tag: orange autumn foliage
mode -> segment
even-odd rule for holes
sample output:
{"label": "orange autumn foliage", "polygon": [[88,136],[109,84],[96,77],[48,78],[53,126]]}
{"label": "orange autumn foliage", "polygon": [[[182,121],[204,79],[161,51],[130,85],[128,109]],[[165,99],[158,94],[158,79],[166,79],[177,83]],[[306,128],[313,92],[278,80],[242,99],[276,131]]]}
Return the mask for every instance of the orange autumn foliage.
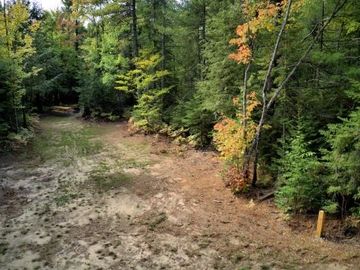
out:
{"label": "orange autumn foliage", "polygon": [[277,15],[283,7],[286,1],[283,1],[279,4],[275,5],[266,0],[255,3],[249,0],[245,0],[243,6],[243,11],[244,15],[250,18],[247,22],[238,26],[236,30],[236,34],[238,37],[230,40],[230,44],[235,45],[238,47],[235,53],[230,54],[229,58],[235,61],[240,64],[248,64],[251,60],[252,56],[251,45],[250,46],[251,41],[256,35],[260,30],[265,29],[269,31],[273,30],[275,26],[274,24],[274,20]]}
{"label": "orange autumn foliage", "polygon": [[[236,166],[242,163],[246,149],[255,137],[256,129],[257,125],[251,118],[252,111],[261,103],[257,100],[255,92],[251,92],[253,93],[248,94],[247,111],[246,117],[242,114],[241,105],[238,99],[234,97],[233,101],[234,105],[238,108],[238,113],[236,114],[236,118],[225,117],[219,122],[214,126],[215,131],[214,138],[214,142],[217,148],[220,152],[222,158],[227,161]],[[246,128],[244,123],[246,120]],[[246,130],[243,130],[245,126]]]}
{"label": "orange autumn foliage", "polygon": [[242,165],[248,148],[255,136],[257,126],[255,122],[251,119],[251,115],[254,110],[260,103],[257,99],[255,92],[252,92],[247,95],[247,100],[246,117],[243,115],[242,106],[238,98],[233,98],[233,104],[237,107],[238,111],[235,118],[225,117],[215,125],[214,142],[217,148],[220,152],[221,157],[230,165],[226,173],[227,186],[231,187],[235,193],[245,190],[249,185],[249,179],[241,173],[241,165]]}

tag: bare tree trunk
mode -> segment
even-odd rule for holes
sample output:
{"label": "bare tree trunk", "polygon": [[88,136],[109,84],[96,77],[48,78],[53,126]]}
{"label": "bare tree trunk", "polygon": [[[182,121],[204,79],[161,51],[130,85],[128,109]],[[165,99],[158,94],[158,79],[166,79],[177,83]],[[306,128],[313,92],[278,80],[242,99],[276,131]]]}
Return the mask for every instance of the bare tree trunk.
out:
{"label": "bare tree trunk", "polygon": [[257,152],[258,145],[260,137],[261,130],[265,120],[265,115],[267,111],[266,108],[267,102],[266,92],[269,86],[271,75],[274,65],[280,44],[281,39],[288,21],[292,3],[292,0],[289,0],[288,3],[284,19],[281,26],[280,31],[277,37],[270,62],[268,68],[264,81],[262,89],[262,98],[263,104],[261,117],[258,126],[256,134],[254,141],[245,158],[243,167],[245,170],[249,170],[250,160],[254,151]]}
{"label": "bare tree trunk", "polygon": [[[246,142],[247,140],[247,104],[248,84],[248,76],[251,65],[251,62],[249,62],[244,72],[243,92],[243,100],[242,104],[243,116],[243,141]],[[244,167],[244,163],[242,168],[243,172],[243,175],[244,179],[247,179],[248,177],[249,172],[248,172],[247,168]],[[248,149],[246,148],[245,147],[244,155],[247,156]]]}
{"label": "bare tree trunk", "polygon": [[258,158],[259,154],[256,146],[256,150],[253,164],[253,172],[252,183],[252,187],[255,187],[257,182],[258,176],[257,178],[257,174]]}

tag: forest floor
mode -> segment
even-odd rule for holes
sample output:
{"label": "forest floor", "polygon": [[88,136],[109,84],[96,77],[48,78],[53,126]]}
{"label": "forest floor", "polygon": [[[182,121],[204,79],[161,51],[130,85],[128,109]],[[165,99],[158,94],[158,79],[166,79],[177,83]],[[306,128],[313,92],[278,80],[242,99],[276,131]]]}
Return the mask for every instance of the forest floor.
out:
{"label": "forest floor", "polygon": [[334,242],[313,237],[314,223],[309,221],[308,226],[289,226],[289,220],[269,202],[258,203],[248,199],[235,197],[225,188],[220,176],[221,164],[216,154],[212,152],[185,149],[157,136],[132,135],[126,123],[86,123],[74,117],[48,117],[41,119],[41,130],[31,147],[21,153],[0,157],[0,269],[219,269],[360,269],[360,241],[352,239]]}

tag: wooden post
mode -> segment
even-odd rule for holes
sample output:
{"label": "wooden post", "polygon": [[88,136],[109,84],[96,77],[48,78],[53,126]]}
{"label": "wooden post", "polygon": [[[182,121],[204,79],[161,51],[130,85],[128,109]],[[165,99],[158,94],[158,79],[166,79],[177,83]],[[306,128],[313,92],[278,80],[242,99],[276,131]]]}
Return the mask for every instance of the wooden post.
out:
{"label": "wooden post", "polygon": [[317,226],[316,233],[316,237],[321,238],[321,237],[323,233],[325,218],[325,212],[322,210],[320,210],[318,216]]}

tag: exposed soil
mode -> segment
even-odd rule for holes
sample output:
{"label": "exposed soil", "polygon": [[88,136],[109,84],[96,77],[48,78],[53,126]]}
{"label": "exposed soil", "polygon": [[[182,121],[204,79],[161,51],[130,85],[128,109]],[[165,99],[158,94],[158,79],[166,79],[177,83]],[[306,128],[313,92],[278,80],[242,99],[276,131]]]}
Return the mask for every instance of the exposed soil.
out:
{"label": "exposed soil", "polygon": [[41,133],[32,148],[20,154],[0,158],[0,269],[231,269],[360,269],[360,242],[358,238],[339,242],[317,239],[313,236],[314,222],[291,223],[269,202],[258,203],[244,198],[236,198],[224,186],[219,174],[222,166],[215,153],[185,149],[157,136],[132,135],[126,124],[86,123],[73,117],[46,117],[41,120]]}

